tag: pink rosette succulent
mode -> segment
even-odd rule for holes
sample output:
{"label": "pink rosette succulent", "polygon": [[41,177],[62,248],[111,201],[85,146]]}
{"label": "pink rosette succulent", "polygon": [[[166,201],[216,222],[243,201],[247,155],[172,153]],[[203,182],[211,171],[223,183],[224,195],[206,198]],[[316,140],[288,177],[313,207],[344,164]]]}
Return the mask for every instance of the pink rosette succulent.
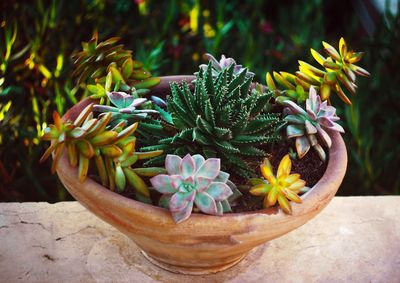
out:
{"label": "pink rosette succulent", "polygon": [[168,174],[160,174],[150,179],[152,186],[159,192],[163,194],[160,200],[160,206],[167,208],[171,211],[174,220],[177,224],[189,218],[192,212],[194,205],[203,213],[214,215],[222,215],[225,210],[227,205],[230,210],[228,199],[233,193],[231,188],[227,185],[229,174],[220,170],[220,159],[212,158],[205,160],[203,156],[187,154],[184,158],[174,155],[166,155],[165,166]]}
{"label": "pink rosette succulent", "polygon": [[318,141],[318,137],[326,147],[330,148],[332,143],[331,139],[327,131],[335,131],[344,133],[344,129],[336,121],[341,120],[336,114],[335,107],[328,105],[327,101],[321,102],[321,99],[312,85],[309,91],[309,97],[306,101],[306,108],[305,110],[294,102],[289,100],[282,102],[288,107],[284,109],[286,115],[284,119],[289,124],[286,129],[288,138],[296,138],[296,149],[299,156],[301,158],[308,152],[311,147],[315,149],[322,161],[326,161],[326,154],[322,147]]}

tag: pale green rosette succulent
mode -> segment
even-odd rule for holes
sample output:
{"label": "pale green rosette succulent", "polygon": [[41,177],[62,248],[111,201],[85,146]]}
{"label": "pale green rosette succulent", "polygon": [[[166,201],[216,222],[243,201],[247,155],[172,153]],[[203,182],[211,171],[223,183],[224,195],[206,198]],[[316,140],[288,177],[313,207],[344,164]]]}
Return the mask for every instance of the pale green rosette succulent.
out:
{"label": "pale green rosette succulent", "polygon": [[230,209],[228,198],[234,194],[229,184],[229,174],[220,170],[220,159],[212,158],[205,160],[203,156],[187,154],[183,159],[176,155],[166,155],[165,166],[168,174],[160,174],[150,179],[152,186],[159,192],[163,194],[160,200],[160,206],[169,209],[175,222],[179,223],[189,218],[195,205],[197,209],[206,214],[217,215],[221,215],[226,211]]}
{"label": "pale green rosette succulent", "polygon": [[151,109],[143,109],[140,107],[149,101],[145,98],[136,98],[129,94],[122,92],[108,92],[107,96],[109,100],[113,106],[103,105],[94,105],[93,109],[95,112],[104,113],[110,112],[111,116],[110,125],[116,125],[121,122],[126,121],[130,124],[139,121],[143,120],[148,117],[149,114],[158,114],[158,111]]}

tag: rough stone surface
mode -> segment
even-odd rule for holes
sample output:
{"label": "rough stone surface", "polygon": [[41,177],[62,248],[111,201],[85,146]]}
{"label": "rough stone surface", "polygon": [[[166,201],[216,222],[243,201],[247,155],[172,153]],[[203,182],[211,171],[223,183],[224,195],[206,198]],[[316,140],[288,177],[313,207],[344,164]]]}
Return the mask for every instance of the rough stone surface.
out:
{"label": "rough stone surface", "polygon": [[227,271],[205,276],[191,276],[177,275],[163,270],[149,263],[140,253],[136,245],[122,234],[90,213],[77,202],[64,202],[55,204],[39,203],[0,203],[0,282],[192,282],[337,282],[400,282],[400,197],[336,197],[322,213],[305,225],[294,231],[254,250],[240,263]]}

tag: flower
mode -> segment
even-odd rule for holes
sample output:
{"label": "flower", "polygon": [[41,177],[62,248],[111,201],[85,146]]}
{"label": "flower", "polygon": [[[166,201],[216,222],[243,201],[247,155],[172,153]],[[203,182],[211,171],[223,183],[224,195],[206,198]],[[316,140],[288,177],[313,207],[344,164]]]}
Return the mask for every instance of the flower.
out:
{"label": "flower", "polygon": [[252,182],[255,185],[250,189],[250,193],[257,196],[265,195],[264,202],[264,207],[274,206],[277,201],[284,212],[290,214],[292,213],[292,209],[289,200],[293,201],[297,203],[303,202],[297,194],[309,188],[305,187],[306,182],[300,179],[300,174],[290,174],[292,164],[288,153],[281,159],[276,176],[274,176],[271,164],[268,159],[265,159],[263,163],[260,167],[262,175],[266,179],[253,179]]}

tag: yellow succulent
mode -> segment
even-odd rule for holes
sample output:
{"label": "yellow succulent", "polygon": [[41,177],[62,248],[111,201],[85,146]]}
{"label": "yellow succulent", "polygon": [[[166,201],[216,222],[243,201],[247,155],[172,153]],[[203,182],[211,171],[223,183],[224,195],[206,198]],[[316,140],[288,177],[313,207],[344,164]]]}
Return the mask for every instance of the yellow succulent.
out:
{"label": "yellow succulent", "polygon": [[279,165],[276,176],[274,176],[272,167],[270,161],[266,158],[260,167],[262,175],[266,179],[253,179],[252,182],[254,186],[249,190],[252,195],[260,196],[265,195],[264,202],[263,201],[264,207],[274,206],[278,202],[280,206],[285,213],[292,214],[292,209],[289,200],[300,204],[303,200],[299,197],[298,193],[302,191],[305,187],[306,182],[300,178],[300,174],[290,174],[292,165],[289,155],[287,154],[282,159]]}
{"label": "yellow succulent", "polygon": [[[320,69],[310,64],[303,61],[299,61],[299,70],[293,74],[285,72],[273,72],[272,76],[268,71],[266,75],[266,80],[268,88],[273,91],[275,99],[279,103],[288,100],[295,101],[300,104],[308,98],[306,94],[312,85],[318,91],[323,101],[330,99],[331,93],[336,92],[340,99],[350,106],[352,104],[342,88],[343,85],[351,94],[355,94],[357,89],[356,80],[356,75],[366,77],[371,76],[369,72],[359,66],[355,65],[363,57],[363,52],[356,52],[349,50],[344,39],[342,37],[339,42],[339,51],[326,42],[322,42],[325,52],[329,55],[326,58],[315,50],[311,48],[311,56],[325,69]],[[277,89],[277,84],[283,88],[283,90]]]}

